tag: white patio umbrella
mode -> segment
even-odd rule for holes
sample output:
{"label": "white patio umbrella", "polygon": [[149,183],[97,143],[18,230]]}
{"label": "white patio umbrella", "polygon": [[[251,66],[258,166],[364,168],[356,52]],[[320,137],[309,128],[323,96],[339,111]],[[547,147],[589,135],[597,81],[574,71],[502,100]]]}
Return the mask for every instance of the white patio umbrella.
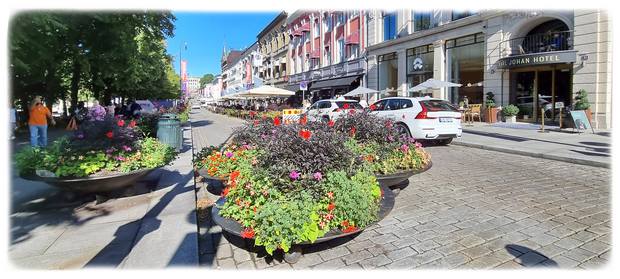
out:
{"label": "white patio umbrella", "polygon": [[234,95],[241,97],[249,98],[250,97],[261,97],[265,98],[274,97],[286,97],[295,95],[295,92],[267,85],[263,85],[256,88],[254,88]]}
{"label": "white patio umbrella", "polygon": [[346,97],[353,96],[361,95],[374,94],[379,92],[379,91],[371,89],[361,86],[359,86],[359,87],[349,92],[342,96],[348,96]]}
{"label": "white patio umbrella", "polygon": [[438,89],[448,87],[461,87],[462,85],[463,84],[459,84],[445,81],[437,80],[431,78],[415,86],[408,90],[408,92],[413,92],[420,91],[428,89]]}

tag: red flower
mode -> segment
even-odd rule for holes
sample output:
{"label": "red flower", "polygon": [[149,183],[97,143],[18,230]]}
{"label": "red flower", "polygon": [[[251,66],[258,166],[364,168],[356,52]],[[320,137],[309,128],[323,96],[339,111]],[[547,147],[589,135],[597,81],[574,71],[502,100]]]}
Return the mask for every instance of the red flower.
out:
{"label": "red flower", "polygon": [[121,119],[122,120],[118,120],[117,124],[119,127],[123,127],[125,125],[125,121]]}
{"label": "red flower", "polygon": [[235,180],[237,179],[240,174],[240,172],[238,171],[233,171],[230,175],[230,180],[234,181]]}
{"label": "red flower", "polygon": [[355,226],[350,226],[346,227],[346,228],[342,230],[345,233],[354,232],[358,230]]}
{"label": "red flower", "polygon": [[254,127],[255,126],[259,124],[259,121],[258,120],[254,120],[253,125],[254,123]]}
{"label": "red flower", "polygon": [[330,203],[327,208],[328,211],[333,211],[331,210],[335,209],[335,205],[334,203]]}
{"label": "red flower", "polygon": [[275,117],[273,122],[275,126],[279,126],[281,123],[280,119],[279,117]]}
{"label": "red flower", "polygon": [[127,126],[131,128],[132,128],[136,126],[136,122],[137,121],[134,120],[130,121],[129,125]]}
{"label": "red flower", "polygon": [[255,232],[254,232],[253,228],[249,227],[251,228],[245,228],[241,233],[241,237],[244,238],[253,238],[255,236]]}
{"label": "red flower", "polygon": [[349,132],[350,136],[352,137],[354,136],[356,132],[356,128],[354,127],[352,127]]}
{"label": "red flower", "polygon": [[349,223],[346,219],[345,221],[342,221],[341,224],[343,227],[349,227]]}
{"label": "red flower", "polygon": [[334,216],[333,214],[329,213],[325,215],[325,219],[328,220],[332,220]]}
{"label": "red flower", "polygon": [[349,109],[349,107],[350,107],[348,103],[346,103],[343,105],[343,109]]}
{"label": "red flower", "polygon": [[352,115],[356,112],[354,109],[350,109],[352,110],[349,110],[349,114]]}
{"label": "red flower", "polygon": [[333,127],[335,124],[336,123],[332,120],[329,120],[328,125],[329,127]]}
{"label": "red flower", "polygon": [[376,110],[376,105],[372,104],[371,106],[370,104],[370,110],[372,111]]}
{"label": "red flower", "polygon": [[330,199],[332,199],[334,195],[333,192],[328,192],[327,195]]}
{"label": "red flower", "polygon": [[305,125],[307,122],[307,117],[305,114],[304,116],[300,118],[299,122],[301,125]]}
{"label": "red flower", "polygon": [[107,138],[112,139],[114,135],[112,131],[110,131],[106,133],[106,137],[109,137]]}
{"label": "red flower", "polygon": [[225,187],[227,188],[224,188],[221,194],[222,197],[226,197],[227,196],[229,191],[229,187]]}
{"label": "red flower", "polygon": [[256,115],[256,112],[254,111],[250,111],[249,114],[252,118]]}
{"label": "red flower", "polygon": [[392,122],[388,120],[387,122],[386,120],[386,127],[391,128],[392,126]]}
{"label": "red flower", "polygon": [[300,137],[305,138],[303,139],[308,140],[311,136],[311,132],[308,130],[302,129],[299,133]]}

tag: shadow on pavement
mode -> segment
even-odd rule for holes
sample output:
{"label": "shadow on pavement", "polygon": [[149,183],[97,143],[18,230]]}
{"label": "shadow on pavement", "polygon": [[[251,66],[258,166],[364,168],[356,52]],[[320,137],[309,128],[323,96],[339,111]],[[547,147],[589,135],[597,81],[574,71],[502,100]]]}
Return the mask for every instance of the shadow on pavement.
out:
{"label": "shadow on pavement", "polygon": [[213,123],[213,121],[209,120],[202,120],[198,121],[192,122],[192,127],[198,128],[196,127],[201,127],[209,125]]}
{"label": "shadow on pavement", "polygon": [[519,245],[513,244],[505,245],[505,249],[512,255],[519,260],[521,265],[527,267],[537,266],[541,266],[541,264],[545,266],[552,267],[557,267],[558,265],[557,263],[541,253],[526,247]]}
{"label": "shadow on pavement", "polygon": [[[598,153],[592,152],[582,151],[571,149],[570,151],[578,153],[589,156],[606,157],[610,157],[612,156],[608,154]],[[607,152],[609,152],[608,150]]]}
{"label": "shadow on pavement", "polygon": [[598,146],[607,147],[612,146],[608,143],[598,142],[592,142],[587,141],[583,142],[578,142],[581,144],[594,146]]}

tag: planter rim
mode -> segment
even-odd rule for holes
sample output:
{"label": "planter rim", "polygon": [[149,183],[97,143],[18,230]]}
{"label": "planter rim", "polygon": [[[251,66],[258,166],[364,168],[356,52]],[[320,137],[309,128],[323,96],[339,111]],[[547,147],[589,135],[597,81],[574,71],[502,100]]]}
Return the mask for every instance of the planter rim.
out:
{"label": "planter rim", "polygon": [[[314,244],[358,233],[379,222],[383,219],[390,213],[394,206],[395,196],[389,188],[390,187],[379,186],[383,191],[383,195],[379,204],[378,219],[365,227],[352,232],[343,232],[338,229],[333,229],[329,231],[323,236],[318,238],[313,242],[306,241],[299,243],[294,243],[291,245],[303,245]],[[241,231],[242,227],[240,223],[235,220],[224,217],[219,215],[220,207],[225,203],[226,199],[225,197],[220,197],[212,208],[211,212],[213,221],[225,231],[241,238]],[[254,239],[254,237],[250,238],[244,238],[247,239]]]}
{"label": "planter rim", "polygon": [[121,173],[112,175],[102,176],[95,176],[91,177],[91,176],[79,178],[71,178],[49,177],[42,177],[37,175],[27,176],[20,176],[25,179],[30,180],[49,182],[76,182],[89,181],[106,179],[125,176],[132,175],[145,172],[149,172],[157,168],[144,168],[146,169],[141,169],[125,173]]}
{"label": "planter rim", "polygon": [[390,174],[386,174],[382,175],[376,174],[374,175],[379,179],[384,179],[400,177],[405,176],[410,176],[424,172],[431,168],[433,164],[432,161],[428,161],[430,162],[423,167],[424,168],[419,169],[407,170]]}

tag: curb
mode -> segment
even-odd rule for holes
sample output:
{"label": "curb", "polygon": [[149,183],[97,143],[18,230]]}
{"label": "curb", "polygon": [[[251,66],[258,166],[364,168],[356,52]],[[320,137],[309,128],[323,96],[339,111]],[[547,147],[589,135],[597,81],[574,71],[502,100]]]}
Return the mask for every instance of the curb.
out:
{"label": "curb", "polygon": [[595,167],[606,168],[611,169],[611,164],[596,161],[581,159],[558,156],[540,153],[536,153],[506,148],[485,145],[465,142],[453,141],[452,144],[462,146],[481,149],[512,154],[553,160],[583,165]]}

